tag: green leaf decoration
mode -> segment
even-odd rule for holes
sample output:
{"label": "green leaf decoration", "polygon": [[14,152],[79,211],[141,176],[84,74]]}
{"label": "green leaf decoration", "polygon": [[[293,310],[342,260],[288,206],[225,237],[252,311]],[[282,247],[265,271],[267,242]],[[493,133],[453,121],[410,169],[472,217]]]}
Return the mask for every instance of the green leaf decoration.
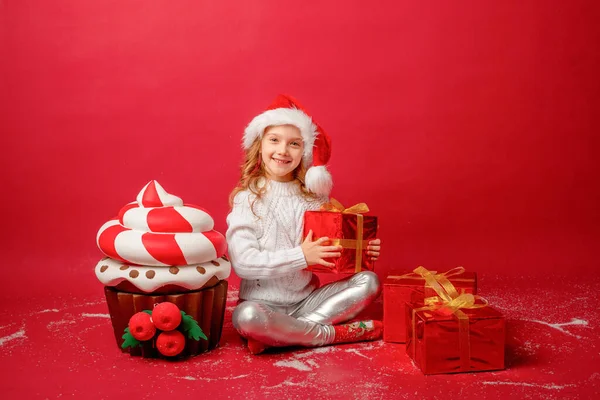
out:
{"label": "green leaf decoration", "polygon": [[198,324],[192,317],[188,315],[183,311],[181,311],[182,319],[181,325],[184,333],[186,333],[188,338],[193,339],[197,341],[201,338],[205,340],[208,340],[206,336],[201,329]]}
{"label": "green leaf decoration", "polygon": [[362,321],[359,323],[359,328],[367,328],[366,324]]}
{"label": "green leaf decoration", "polygon": [[143,310],[142,312],[146,313],[147,314],[152,315],[152,311],[150,310]]}
{"label": "green leaf decoration", "polygon": [[124,343],[120,346],[124,349],[128,348],[129,347],[134,348],[141,344],[140,343],[140,342],[132,336],[130,332],[128,327],[126,327],[124,331],[126,331],[125,332],[122,337],[124,339]]}

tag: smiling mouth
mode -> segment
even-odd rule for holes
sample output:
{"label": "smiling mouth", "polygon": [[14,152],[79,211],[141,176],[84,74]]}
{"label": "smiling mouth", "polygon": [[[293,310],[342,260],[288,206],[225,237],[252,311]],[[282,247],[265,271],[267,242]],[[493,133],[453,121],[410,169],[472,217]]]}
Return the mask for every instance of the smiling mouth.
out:
{"label": "smiling mouth", "polygon": [[285,160],[281,160],[274,158],[272,158],[272,160],[279,164],[283,164],[283,165],[291,163],[291,161]]}

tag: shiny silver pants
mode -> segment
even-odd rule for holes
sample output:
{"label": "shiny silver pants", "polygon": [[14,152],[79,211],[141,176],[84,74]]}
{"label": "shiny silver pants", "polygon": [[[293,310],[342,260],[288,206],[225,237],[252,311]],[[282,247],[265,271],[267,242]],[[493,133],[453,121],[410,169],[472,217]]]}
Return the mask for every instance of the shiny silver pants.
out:
{"label": "shiny silver pants", "polygon": [[254,339],[270,346],[286,346],[297,345],[309,347],[326,345],[332,343],[335,338],[335,333],[332,325],[347,321],[353,318],[368,306],[381,293],[381,287],[377,275],[370,271],[364,271],[339,281],[328,284],[314,291],[304,300],[294,305],[288,306],[274,306],[252,301],[245,301],[239,304],[234,311],[232,318],[233,324],[237,331],[244,337]]}

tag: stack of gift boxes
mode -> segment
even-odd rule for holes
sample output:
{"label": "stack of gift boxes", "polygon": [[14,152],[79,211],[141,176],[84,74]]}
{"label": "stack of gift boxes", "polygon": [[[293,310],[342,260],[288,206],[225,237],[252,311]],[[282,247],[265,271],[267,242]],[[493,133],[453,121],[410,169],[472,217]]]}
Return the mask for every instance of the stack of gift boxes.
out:
{"label": "stack of gift boxes", "polygon": [[464,268],[458,268],[442,273],[420,267],[411,272],[390,275],[385,279],[383,289],[384,317],[384,341],[405,344],[407,354],[425,374],[431,374],[498,370],[504,368],[505,321],[502,314],[477,295],[477,275],[473,272],[465,272]]}
{"label": "stack of gift boxes", "polygon": [[[477,295],[477,275],[460,267],[444,272],[430,271],[422,267],[388,275],[383,284],[383,311],[384,341],[406,345],[407,354],[424,374],[434,374],[498,370],[504,368],[505,320],[502,314]],[[312,266],[313,272],[354,273],[364,270],[374,270],[374,264],[366,255],[367,242],[377,237],[377,217],[361,215],[369,210],[364,203],[345,209],[339,202],[333,200],[320,211],[313,211],[305,213],[304,236],[312,229],[315,238],[328,236],[332,243],[342,245],[344,249],[340,258],[328,260],[336,265],[331,268]]]}

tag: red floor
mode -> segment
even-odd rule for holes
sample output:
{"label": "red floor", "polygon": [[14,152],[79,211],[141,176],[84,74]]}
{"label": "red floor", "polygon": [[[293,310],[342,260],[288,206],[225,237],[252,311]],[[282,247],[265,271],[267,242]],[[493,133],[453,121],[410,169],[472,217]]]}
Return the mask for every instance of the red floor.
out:
{"label": "red floor", "polygon": [[[497,372],[429,376],[425,378],[406,356],[402,345],[375,342],[310,349],[295,349],[253,356],[248,353],[230,323],[231,310],[237,298],[236,283],[232,282],[224,332],[219,349],[183,362],[170,362],[134,358],[120,352],[116,347],[100,285],[89,297],[69,298],[33,298],[27,303],[13,304],[9,298],[2,301],[0,328],[0,377],[2,399],[38,399],[74,398],[81,399],[125,398],[134,399],[158,398],[305,399],[338,398],[350,399],[447,398],[512,398],[577,399],[600,398],[599,309],[600,303],[597,290],[600,279],[587,277],[562,279],[505,278],[481,276],[479,292],[506,314],[508,324],[507,370]],[[380,299],[365,315],[381,318]]]}

